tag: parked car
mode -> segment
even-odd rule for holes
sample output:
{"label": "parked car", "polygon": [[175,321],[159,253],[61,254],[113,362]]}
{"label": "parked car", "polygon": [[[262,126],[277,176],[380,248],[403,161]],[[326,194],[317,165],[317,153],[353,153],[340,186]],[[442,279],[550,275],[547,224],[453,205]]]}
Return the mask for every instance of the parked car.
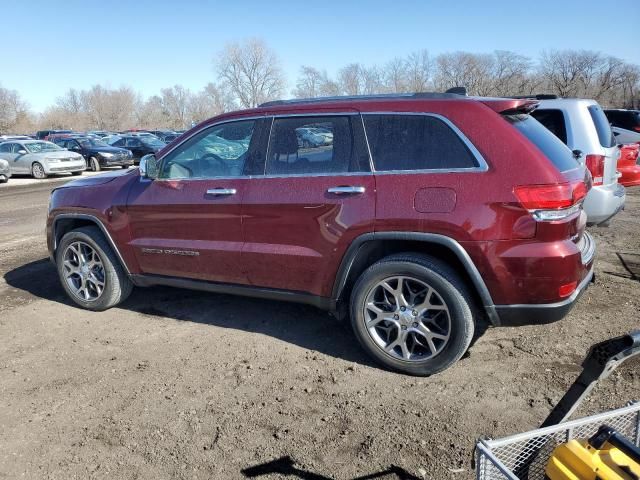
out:
{"label": "parked car", "polygon": [[102,141],[89,137],[78,137],[76,138],[60,138],[55,141],[56,144],[65,149],[79,153],[83,156],[89,168],[93,171],[99,171],[105,167],[118,167],[127,168],[133,164],[133,159],[132,152],[124,148],[120,148],[108,145]]}
{"label": "parked car", "polygon": [[[552,322],[564,317],[593,278],[594,240],[585,230],[586,218],[581,206],[591,179],[569,149],[528,113],[538,104],[537,100],[474,98],[449,93],[271,102],[252,110],[228,113],[202,123],[175,143],[141,160],[140,168],[66,183],[52,192],[47,227],[47,244],[65,290],[73,301],[88,310],[104,310],[122,302],[135,286],[165,285],[307,303],[330,311],[339,318],[350,318],[356,338],[371,356],[389,368],[416,375],[433,374],[454,364],[469,347],[475,328],[486,320],[494,326]],[[321,123],[329,126],[335,140],[330,145],[305,149],[298,145],[296,130]]]}
{"label": "parked car", "polygon": [[4,183],[8,182],[8,181],[11,176],[11,170],[8,161],[4,159],[0,158],[0,183]]}
{"label": "parked car", "polygon": [[31,137],[24,135],[0,135],[0,143],[7,142],[5,141],[20,140],[31,140]]}
{"label": "parked car", "polygon": [[615,141],[619,144],[628,144],[633,143],[640,144],[640,133],[633,131],[620,128],[615,126],[611,128],[614,135]]}
{"label": "parked car", "polygon": [[639,158],[640,145],[636,144],[629,144],[627,145],[622,145],[620,158],[618,161],[618,170],[620,171],[621,175],[619,182],[626,187],[636,186],[640,185],[640,156]]}
{"label": "parked car", "polygon": [[51,142],[35,140],[8,141],[0,144],[0,158],[8,161],[12,174],[30,174],[35,178],[42,179],[50,175],[58,173],[70,173],[74,175],[81,175],[86,168],[86,163],[80,154],[68,151]]}
{"label": "parked car", "polygon": [[332,144],[333,140],[333,134],[328,131],[313,127],[297,128],[296,133],[299,145],[304,148],[309,148]]}
{"label": "parked car", "polygon": [[166,131],[156,130],[154,131],[150,131],[150,132],[162,141],[168,144],[180,136],[181,135],[172,131]]}
{"label": "parked car", "polygon": [[74,132],[71,130],[42,130],[37,132],[36,133],[36,139],[41,140],[48,140],[48,136],[52,134],[61,133],[69,134]]}
{"label": "parked car", "polygon": [[604,111],[607,118],[612,126],[637,132],[640,132],[640,111],[636,110],[618,109],[606,109]]}
{"label": "parked car", "polygon": [[140,158],[149,153],[155,153],[162,149],[166,144],[152,135],[147,136],[131,135],[123,135],[112,139],[109,143],[111,146],[125,148],[132,152],[132,157],[136,166],[139,162]]}
{"label": "parked car", "polygon": [[619,156],[619,150],[607,119],[596,100],[563,98],[540,100],[539,107],[531,114],[574,151],[579,161],[589,169],[593,179],[593,186],[584,202],[584,208],[587,214],[589,224],[607,226],[611,218],[624,208],[626,197],[624,187],[618,183],[617,163]]}

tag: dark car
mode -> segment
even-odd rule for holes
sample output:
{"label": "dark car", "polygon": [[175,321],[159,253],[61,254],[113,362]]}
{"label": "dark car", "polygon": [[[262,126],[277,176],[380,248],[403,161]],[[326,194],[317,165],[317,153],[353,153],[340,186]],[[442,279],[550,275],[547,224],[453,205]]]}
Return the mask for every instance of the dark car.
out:
{"label": "dark car", "polygon": [[36,139],[41,140],[49,140],[49,135],[54,134],[70,134],[74,132],[71,130],[42,130],[36,132]]}
{"label": "dark car", "polygon": [[181,135],[181,134],[177,133],[173,131],[161,130],[153,130],[149,132],[153,134],[157,137],[162,141],[166,143],[170,143]]}
{"label": "dark car", "polygon": [[133,164],[133,155],[128,149],[111,146],[102,141],[92,137],[74,137],[72,138],[55,138],[54,143],[68,150],[80,153],[85,159],[89,168],[93,171],[99,171],[105,167],[116,167],[127,168]]}
{"label": "dark car", "polygon": [[123,135],[113,140],[110,146],[125,148],[132,152],[132,156],[135,164],[137,165],[142,157],[150,153],[155,153],[162,149],[166,144],[153,135],[144,135],[140,136],[136,135]]}
{"label": "dark car", "polygon": [[606,116],[612,126],[621,128],[637,132],[640,132],[640,111],[635,110],[617,109],[608,109],[604,111]]}
{"label": "dark car", "polygon": [[[568,147],[529,114],[538,104],[537,100],[476,98],[457,94],[416,94],[270,102],[256,109],[228,113],[206,121],[163,150],[143,158],[138,169],[70,182],[52,191],[47,227],[47,244],[65,290],[73,301],[87,310],[104,310],[122,302],[135,286],[162,285],[301,302],[328,310],[339,318],[350,318],[355,337],[371,356],[389,368],[417,375],[433,374],[454,364],[467,351],[476,330],[486,322],[495,326],[549,323],[565,317],[592,279],[595,245],[587,231],[582,202],[590,186],[590,176],[576,161]],[[297,130],[316,127],[331,134],[331,141],[319,146],[299,146]]]}

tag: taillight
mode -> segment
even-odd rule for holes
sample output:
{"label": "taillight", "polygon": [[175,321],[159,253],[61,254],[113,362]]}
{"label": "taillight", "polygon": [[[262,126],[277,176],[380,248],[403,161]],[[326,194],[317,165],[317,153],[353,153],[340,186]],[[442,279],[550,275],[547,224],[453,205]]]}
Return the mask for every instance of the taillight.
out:
{"label": "taillight", "polygon": [[592,176],[594,186],[601,185],[603,184],[604,176],[604,172],[605,156],[601,155],[590,154],[586,156],[585,163],[587,168],[590,172]]}
{"label": "taillight", "polygon": [[561,220],[570,216],[579,211],[581,202],[585,197],[588,191],[587,185],[582,181],[567,183],[539,185],[530,185],[518,186],[514,188],[514,193],[523,207],[532,213],[536,220],[545,221]]}

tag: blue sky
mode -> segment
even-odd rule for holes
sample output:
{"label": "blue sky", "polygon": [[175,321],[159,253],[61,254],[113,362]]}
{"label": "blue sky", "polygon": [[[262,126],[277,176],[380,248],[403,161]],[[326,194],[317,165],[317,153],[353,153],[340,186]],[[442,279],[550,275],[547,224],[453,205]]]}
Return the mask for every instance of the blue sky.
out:
{"label": "blue sky", "polygon": [[112,87],[129,85],[146,96],[158,93],[161,88],[181,84],[195,91],[214,79],[213,58],[226,42],[254,36],[264,39],[280,56],[291,90],[301,65],[311,65],[333,74],[346,63],[382,64],[395,56],[426,48],[434,55],[449,51],[463,50],[481,53],[502,49],[535,57],[544,49],[581,49],[598,50],[640,65],[640,37],[637,22],[640,18],[640,0],[534,0],[528,8],[526,0],[370,1],[329,0],[209,1],[85,0],[57,2],[34,0],[1,0],[0,15],[3,19],[0,34],[2,40],[0,86],[18,90],[35,111],[41,111],[69,88],[85,89],[98,83]]}

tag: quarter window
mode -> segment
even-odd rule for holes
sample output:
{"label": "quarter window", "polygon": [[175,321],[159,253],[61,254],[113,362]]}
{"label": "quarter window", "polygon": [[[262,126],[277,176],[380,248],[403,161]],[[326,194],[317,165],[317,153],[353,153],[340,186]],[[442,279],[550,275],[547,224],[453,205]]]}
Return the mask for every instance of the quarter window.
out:
{"label": "quarter window", "polygon": [[355,133],[357,122],[353,121],[357,116],[336,116],[276,118],[272,127],[267,158],[266,175],[293,175],[362,172],[370,170],[366,151],[361,132]]}
{"label": "quarter window", "polygon": [[566,126],[563,113],[561,110],[555,109],[541,110],[540,109],[533,111],[531,115],[539,122],[543,125],[565,144],[567,144],[567,135]]}
{"label": "quarter window", "polygon": [[393,114],[391,115],[365,115],[364,119],[367,136],[376,171],[403,171],[441,169],[471,168],[480,166],[478,161],[456,132],[442,120],[436,117],[428,115],[411,115]]}
{"label": "quarter window", "polygon": [[250,120],[221,124],[208,129],[200,133],[176,148],[163,159],[160,178],[170,179],[228,177],[234,177],[243,175],[249,149],[254,131],[255,121]]}

